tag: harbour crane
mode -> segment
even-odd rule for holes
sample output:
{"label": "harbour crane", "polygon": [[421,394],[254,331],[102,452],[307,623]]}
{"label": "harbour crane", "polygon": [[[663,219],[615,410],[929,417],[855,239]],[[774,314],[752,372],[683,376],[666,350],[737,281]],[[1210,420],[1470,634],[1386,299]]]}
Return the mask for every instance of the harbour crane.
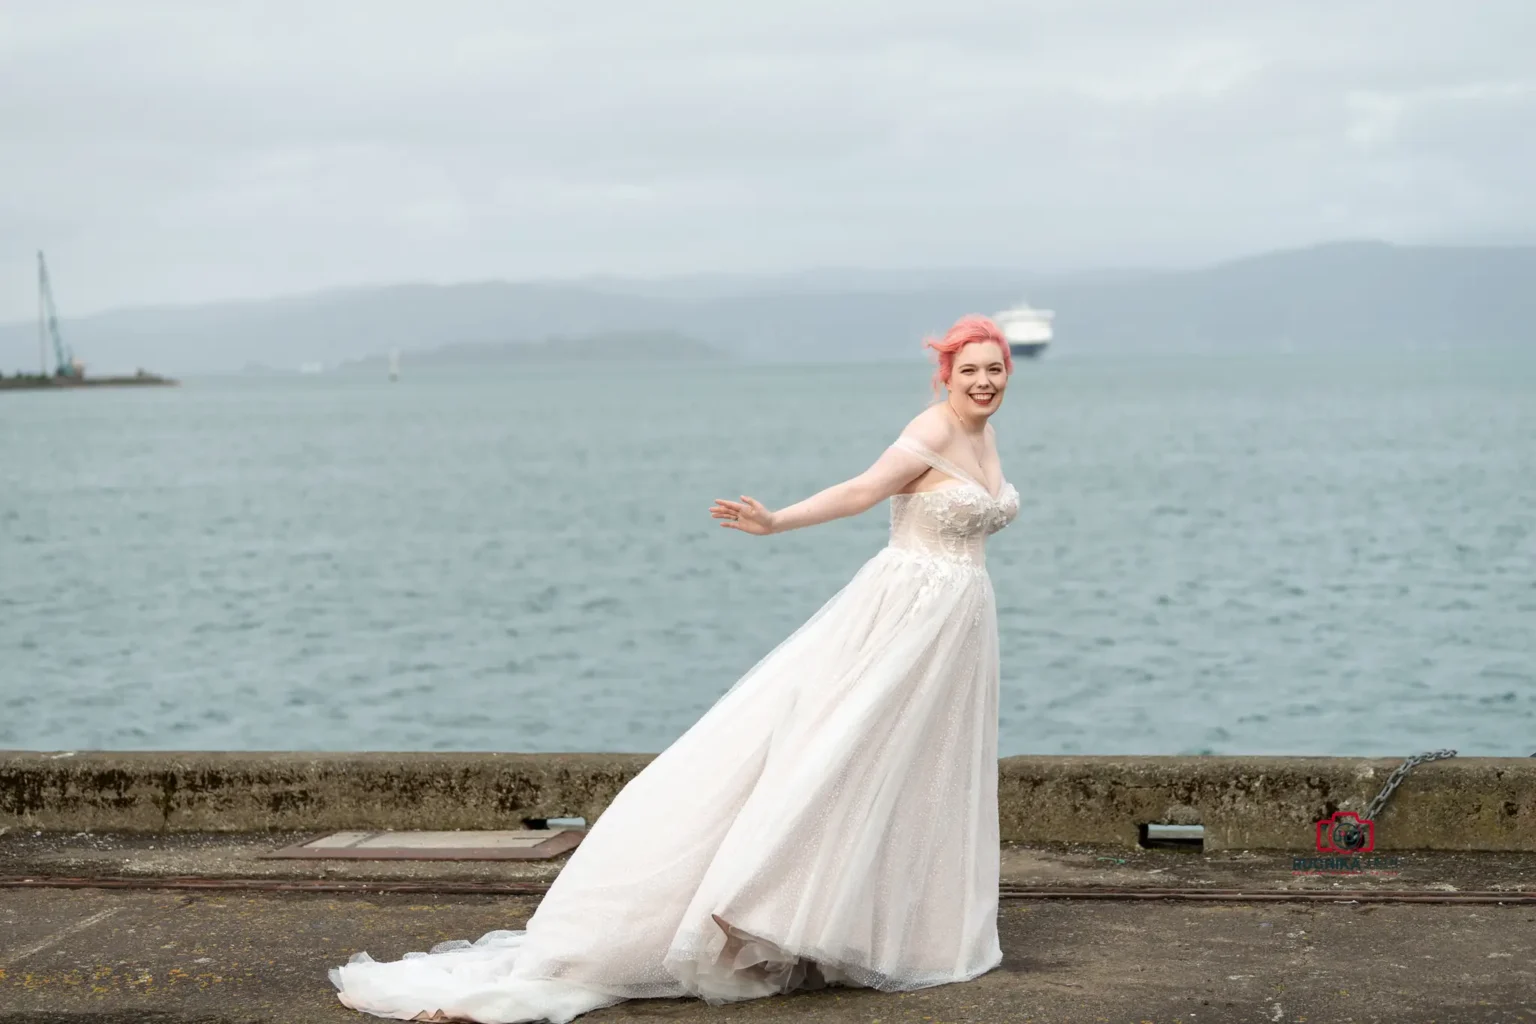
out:
{"label": "harbour crane", "polygon": [[41,362],[44,376],[48,376],[47,357],[47,340],[51,337],[54,353],[54,376],[75,378],[83,376],[83,368],[63,341],[58,326],[56,311],[44,253],[38,251],[39,297],[39,341]]}

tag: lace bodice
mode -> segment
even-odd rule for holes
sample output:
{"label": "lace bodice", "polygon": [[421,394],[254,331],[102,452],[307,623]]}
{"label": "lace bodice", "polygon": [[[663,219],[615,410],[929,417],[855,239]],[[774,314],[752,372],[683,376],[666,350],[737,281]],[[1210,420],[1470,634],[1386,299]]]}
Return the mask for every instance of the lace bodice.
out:
{"label": "lace bodice", "polygon": [[889,547],[919,555],[939,558],[979,570],[985,566],[984,538],[1006,527],[1019,513],[1018,491],[1004,477],[996,497],[982,484],[956,465],[912,438],[901,435],[894,446],[917,455],[930,465],[958,481],[935,490],[894,495],[891,500],[891,526]]}

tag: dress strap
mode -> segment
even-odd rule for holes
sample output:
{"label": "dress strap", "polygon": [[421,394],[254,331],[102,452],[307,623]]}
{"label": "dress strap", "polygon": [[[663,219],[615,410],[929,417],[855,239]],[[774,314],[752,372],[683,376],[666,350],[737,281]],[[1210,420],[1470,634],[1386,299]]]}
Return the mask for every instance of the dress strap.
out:
{"label": "dress strap", "polygon": [[977,485],[987,490],[985,486],[957,465],[943,457],[921,442],[907,435],[900,435],[891,446],[901,448],[916,455],[932,467],[959,480]]}

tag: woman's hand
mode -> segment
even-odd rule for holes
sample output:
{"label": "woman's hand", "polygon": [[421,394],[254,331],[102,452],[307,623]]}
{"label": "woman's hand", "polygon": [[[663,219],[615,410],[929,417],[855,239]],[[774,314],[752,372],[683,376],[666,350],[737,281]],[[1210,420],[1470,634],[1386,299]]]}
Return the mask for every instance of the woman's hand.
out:
{"label": "woman's hand", "polygon": [[743,495],[739,501],[716,499],[710,510],[711,517],[722,520],[720,526],[739,530],[752,535],[763,536],[774,533],[774,514],[759,502],[751,497]]}

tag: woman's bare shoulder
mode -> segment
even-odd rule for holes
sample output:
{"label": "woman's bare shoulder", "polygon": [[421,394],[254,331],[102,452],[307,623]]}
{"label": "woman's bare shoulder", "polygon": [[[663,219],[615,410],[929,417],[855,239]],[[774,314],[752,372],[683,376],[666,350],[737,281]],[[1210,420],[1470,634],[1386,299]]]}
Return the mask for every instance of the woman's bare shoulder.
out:
{"label": "woman's bare shoulder", "polygon": [[913,417],[901,432],[902,436],[911,437],[935,451],[943,451],[951,440],[952,422],[941,403],[935,403]]}

